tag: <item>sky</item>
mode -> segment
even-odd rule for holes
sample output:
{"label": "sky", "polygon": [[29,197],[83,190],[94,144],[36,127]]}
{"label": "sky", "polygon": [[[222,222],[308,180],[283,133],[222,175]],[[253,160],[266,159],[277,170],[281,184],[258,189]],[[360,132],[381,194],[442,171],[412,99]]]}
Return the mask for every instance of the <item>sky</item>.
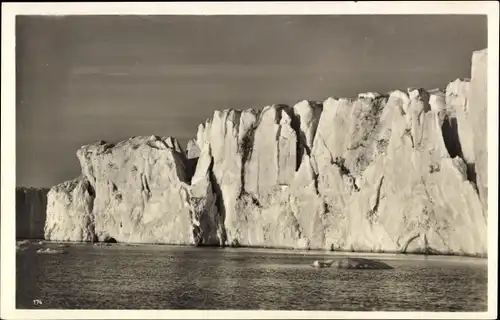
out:
{"label": "sky", "polygon": [[471,52],[487,47],[487,16],[425,16],[326,15],[316,16],[18,16],[16,22],[16,186],[49,187],[78,176],[81,170],[75,152],[80,146],[100,140],[115,142],[139,135],[174,136],[184,148],[188,140],[195,138],[198,125],[219,109],[246,109],[281,103],[291,105],[303,100],[322,101],[329,97],[353,97],[362,92],[374,91],[382,93],[407,87],[442,88],[457,78],[470,78]]}

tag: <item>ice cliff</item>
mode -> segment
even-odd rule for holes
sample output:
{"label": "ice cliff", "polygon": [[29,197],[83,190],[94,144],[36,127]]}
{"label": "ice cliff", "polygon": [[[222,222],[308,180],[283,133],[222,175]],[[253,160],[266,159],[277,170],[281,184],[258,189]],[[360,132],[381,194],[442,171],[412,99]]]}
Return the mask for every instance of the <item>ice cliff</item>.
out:
{"label": "ice cliff", "polygon": [[16,187],[16,239],[44,239],[44,226],[46,219],[47,195],[49,188],[36,188]]}
{"label": "ice cliff", "polygon": [[488,163],[487,140],[488,129],[487,128],[487,102],[488,98],[487,91],[487,85],[488,81],[487,74],[487,49],[474,52],[472,59],[471,82],[469,101],[469,105],[472,109],[468,112],[471,126],[474,130],[471,134],[473,137],[473,147],[475,158],[475,170],[477,174],[477,183],[484,211],[487,213],[488,191]]}
{"label": "ice cliff", "polygon": [[280,247],[379,252],[416,252],[485,255],[487,250],[486,215],[487,170],[486,127],[486,50],[474,53],[471,80],[452,81],[444,91],[413,88],[403,91],[396,90],[387,94],[365,93],[354,99],[330,98],[322,103],[303,101],[294,106],[272,105],[259,110],[216,110],[213,117],[199,126],[196,138],[188,143],[187,153],[183,151],[175,139],[163,137],[135,137],[115,145],[103,142],[83,146],[76,152],[82,169],[81,177],[52,188],[49,193],[44,237],[49,240],[104,241],[111,238],[123,242]]}

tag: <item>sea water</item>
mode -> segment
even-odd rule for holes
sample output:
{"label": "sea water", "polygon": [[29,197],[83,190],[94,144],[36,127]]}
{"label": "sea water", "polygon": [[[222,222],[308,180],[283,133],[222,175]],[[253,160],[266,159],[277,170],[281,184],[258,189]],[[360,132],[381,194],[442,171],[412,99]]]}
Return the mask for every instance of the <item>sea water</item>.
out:
{"label": "sea water", "polygon": [[[324,252],[235,248],[212,248],[114,244],[109,246],[95,246],[91,244],[69,244],[62,254],[41,254],[36,252],[41,245],[26,245],[24,250],[18,250],[16,265],[16,306],[20,309],[37,308],[52,309],[224,309],[374,311],[487,311],[487,259],[434,256],[402,255],[336,254]],[[353,256],[380,260],[392,266],[392,270],[342,270],[331,268],[315,268],[310,265],[315,260],[342,258],[348,256]],[[45,244],[41,246],[56,248],[56,244]]]}

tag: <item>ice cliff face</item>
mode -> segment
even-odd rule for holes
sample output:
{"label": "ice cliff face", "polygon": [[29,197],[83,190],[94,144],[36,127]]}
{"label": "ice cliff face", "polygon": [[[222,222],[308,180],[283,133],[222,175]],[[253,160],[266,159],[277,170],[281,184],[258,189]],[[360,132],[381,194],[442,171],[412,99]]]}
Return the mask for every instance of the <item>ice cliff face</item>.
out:
{"label": "ice cliff face", "polygon": [[111,238],[124,242],[281,247],[363,251],[431,252],[486,255],[486,210],[484,197],[486,185],[486,142],[475,134],[486,118],[478,119],[476,113],[486,113],[484,52],[474,54],[472,81],[457,80],[449,84],[445,91],[414,89],[386,94],[364,93],[353,99],[330,98],[322,103],[303,101],[294,106],[272,105],[260,110],[233,110],[215,111],[213,117],[199,126],[196,139],[190,142],[186,154],[173,138],[139,137],[113,145],[102,142],[82,147],[77,153],[82,169],[82,177],[55,187],[50,191],[45,232],[46,238],[52,240],[102,241]]}
{"label": "ice cliff face", "polygon": [[44,226],[46,218],[47,194],[50,189],[44,188],[30,188],[18,187],[16,190],[16,238],[21,239],[44,239]]}
{"label": "ice cliff face", "polygon": [[88,180],[83,175],[73,180],[62,183],[52,188],[48,194],[47,213],[47,217],[44,230],[45,234],[45,239],[50,240],[81,241],[92,241],[96,239],[95,234],[94,216],[92,212],[95,197],[95,193]]}
{"label": "ice cliff face", "polygon": [[78,150],[77,154],[82,170],[82,176],[74,181],[64,183],[53,188],[48,195],[47,221],[45,231],[47,240],[78,240],[89,241],[96,240],[103,241],[113,238],[120,242],[138,242],[183,244],[193,242],[193,228],[196,224],[196,217],[192,217],[190,210],[190,189],[185,168],[186,157],[175,139],[152,136],[150,137],[135,137],[115,145],[103,142],[84,146]]}
{"label": "ice cliff face", "polygon": [[487,128],[487,102],[488,98],[487,91],[487,49],[474,52],[472,59],[471,84],[469,100],[469,116],[471,125],[474,131],[473,136],[473,147],[475,158],[475,170],[477,174],[477,183],[484,211],[487,213],[488,203],[488,163],[487,140],[488,129]]}

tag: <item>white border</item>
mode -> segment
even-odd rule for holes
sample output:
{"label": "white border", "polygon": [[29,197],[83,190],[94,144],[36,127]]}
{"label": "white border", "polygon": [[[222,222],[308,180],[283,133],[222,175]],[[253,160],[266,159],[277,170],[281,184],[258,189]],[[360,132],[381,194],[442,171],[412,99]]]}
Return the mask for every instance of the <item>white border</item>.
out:
{"label": "white border", "polygon": [[[118,318],[123,319],[194,318],[219,319],[226,318],[237,319],[260,318],[327,318],[416,319],[432,318],[437,319],[493,319],[497,313],[497,286],[498,204],[497,200],[498,188],[498,70],[499,6],[496,1],[418,2],[267,2],[177,3],[2,3],[2,96],[1,119],[1,249],[1,319],[81,319]],[[15,99],[15,18],[17,14],[32,15],[50,15],[157,14],[181,15],[190,14],[274,14],[279,15],[338,14],[488,14],[488,124],[489,178],[488,253],[488,311],[477,313],[455,312],[371,312],[275,311],[211,311],[127,310],[122,311],[108,310],[103,311],[93,310],[15,310],[15,251],[13,243],[15,238]]]}

